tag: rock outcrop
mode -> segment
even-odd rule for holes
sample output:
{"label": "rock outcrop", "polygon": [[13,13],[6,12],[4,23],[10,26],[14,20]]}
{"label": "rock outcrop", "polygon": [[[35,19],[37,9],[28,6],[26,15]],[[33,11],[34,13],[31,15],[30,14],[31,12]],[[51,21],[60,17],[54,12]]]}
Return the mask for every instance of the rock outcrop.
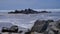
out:
{"label": "rock outcrop", "polygon": [[32,28],[31,32],[32,30],[32,32],[35,31],[41,33],[45,32],[50,22],[55,22],[52,20],[37,20]]}
{"label": "rock outcrop", "polygon": [[14,26],[16,25],[12,26],[11,28],[4,27],[2,28],[2,32],[18,32],[18,26]]}
{"label": "rock outcrop", "polygon": [[10,14],[16,14],[20,13],[25,14],[33,14],[44,13],[50,13],[52,12],[44,11],[39,11],[41,12],[33,10],[29,8],[29,9],[22,10],[18,11],[20,10],[15,10],[14,12],[12,11],[7,13]]}

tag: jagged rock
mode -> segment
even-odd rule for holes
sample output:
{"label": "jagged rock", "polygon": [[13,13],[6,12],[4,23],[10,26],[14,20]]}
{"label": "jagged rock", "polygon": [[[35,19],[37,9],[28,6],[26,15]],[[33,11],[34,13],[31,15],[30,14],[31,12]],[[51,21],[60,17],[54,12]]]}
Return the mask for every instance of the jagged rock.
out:
{"label": "jagged rock", "polygon": [[40,33],[44,32],[47,28],[49,24],[48,21],[42,20],[37,20],[31,30],[32,32],[35,31]]}
{"label": "jagged rock", "polygon": [[41,11],[41,12],[33,10],[29,8],[27,9],[18,11],[18,10],[13,11],[15,12],[8,12],[8,14],[12,14],[11,13],[15,14],[19,13],[26,14],[33,14],[44,13],[50,13],[52,12],[45,11]]}

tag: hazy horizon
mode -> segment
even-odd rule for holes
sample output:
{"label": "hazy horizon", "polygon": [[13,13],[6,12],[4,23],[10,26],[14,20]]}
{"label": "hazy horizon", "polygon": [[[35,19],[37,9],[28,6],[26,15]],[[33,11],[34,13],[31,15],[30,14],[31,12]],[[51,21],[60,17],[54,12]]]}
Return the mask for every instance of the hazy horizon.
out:
{"label": "hazy horizon", "polygon": [[38,9],[60,9],[60,0],[0,0],[0,10],[10,10],[23,9],[27,8]]}

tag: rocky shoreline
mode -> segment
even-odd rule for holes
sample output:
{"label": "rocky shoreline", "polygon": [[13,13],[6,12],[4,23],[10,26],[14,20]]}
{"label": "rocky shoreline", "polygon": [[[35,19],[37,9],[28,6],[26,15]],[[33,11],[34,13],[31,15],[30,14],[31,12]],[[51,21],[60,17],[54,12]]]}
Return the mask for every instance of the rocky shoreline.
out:
{"label": "rocky shoreline", "polygon": [[[44,34],[60,34],[60,20],[55,21],[53,20],[36,20],[36,21],[34,25],[34,27],[33,25],[31,30],[28,29],[28,32],[25,32],[25,34],[29,34],[37,32],[41,34],[43,33]],[[18,26],[12,26],[10,29],[6,28],[2,28],[2,32],[7,32],[18,33],[22,33],[24,31],[18,31]]]}

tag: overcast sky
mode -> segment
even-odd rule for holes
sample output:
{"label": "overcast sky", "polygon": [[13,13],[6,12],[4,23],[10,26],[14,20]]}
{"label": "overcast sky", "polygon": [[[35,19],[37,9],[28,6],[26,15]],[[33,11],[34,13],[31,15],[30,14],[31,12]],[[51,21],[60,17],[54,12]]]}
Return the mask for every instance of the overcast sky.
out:
{"label": "overcast sky", "polygon": [[18,9],[23,9],[27,8],[38,9],[59,9],[60,7],[60,0],[0,0],[0,10],[11,10],[15,9],[13,10]]}

